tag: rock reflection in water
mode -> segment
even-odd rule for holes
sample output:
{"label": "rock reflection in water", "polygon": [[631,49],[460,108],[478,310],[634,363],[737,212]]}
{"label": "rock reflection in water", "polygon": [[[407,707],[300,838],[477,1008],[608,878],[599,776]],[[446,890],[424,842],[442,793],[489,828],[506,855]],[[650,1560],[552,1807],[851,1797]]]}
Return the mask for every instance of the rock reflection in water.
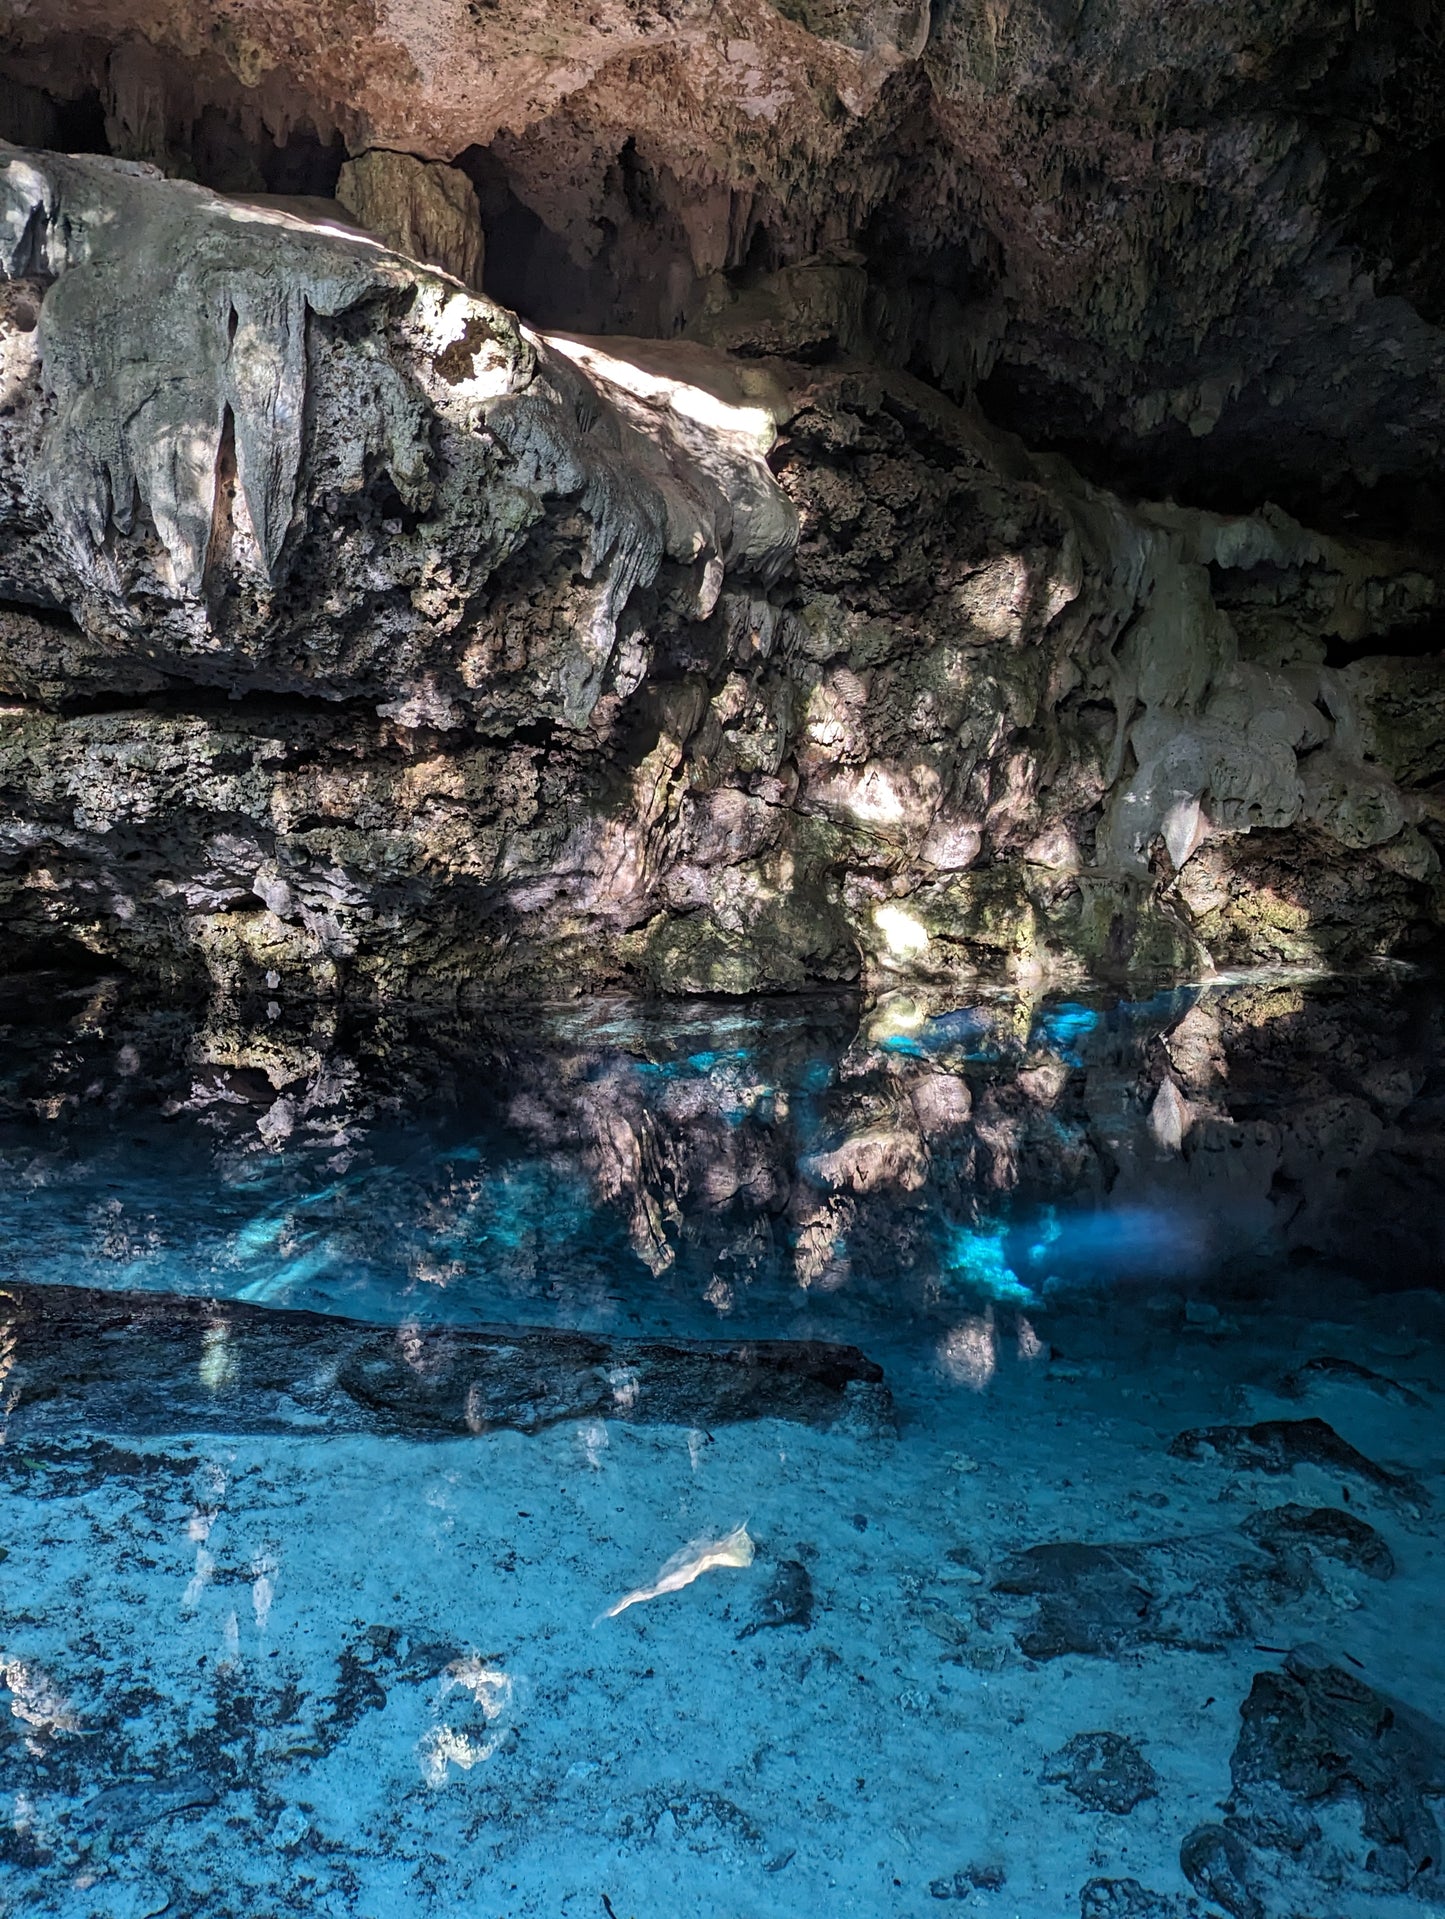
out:
{"label": "rock reflection in water", "polygon": [[[1428,1272],[1441,1251],[1432,1193],[1441,1159],[1440,1009],[1432,989],[1401,980],[1289,980],[1276,976],[1082,1005],[998,991],[961,1006],[895,996],[864,1006],[844,998],[655,1008],[614,1000],[519,1016],[298,1015],[271,1007],[154,1008],[116,982],[44,995],[34,984],[8,988],[0,1133],[5,1268],[78,1284],[181,1291],[395,1318],[555,1321],[600,1326],[659,1315],[677,1330],[772,1328],[825,1331],[887,1312],[946,1320],[945,1369],[978,1385],[992,1368],[992,1305],[1019,1312],[1073,1288],[1203,1282],[1262,1260],[1337,1259],[1403,1284]],[[1032,1338],[1026,1316],[1009,1322],[1009,1338]]]}
{"label": "rock reflection in water", "polygon": [[1441,1093],[1437,999],[1424,984],[1268,980],[1133,1001],[805,1002],[647,1009],[618,1002],[496,1018],[324,1017],[147,1006],[114,986],[8,1000],[0,1116],[0,1497],[7,1609],[0,1644],[0,1903],[72,1919],[167,1909],[239,1919],[274,1910],[447,1919],[477,1904],[523,1919],[574,1911],[916,1919],[941,1899],[1014,1914],[1394,1913],[1438,1893],[1441,1702],[1438,1404],[1445,1316],[1435,1281]]}

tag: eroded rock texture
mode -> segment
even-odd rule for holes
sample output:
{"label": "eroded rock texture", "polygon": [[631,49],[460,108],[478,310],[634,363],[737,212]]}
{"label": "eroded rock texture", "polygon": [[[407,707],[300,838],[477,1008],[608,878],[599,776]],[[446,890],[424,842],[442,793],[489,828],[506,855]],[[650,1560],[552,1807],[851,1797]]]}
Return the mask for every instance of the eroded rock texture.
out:
{"label": "eroded rock texture", "polygon": [[1196,490],[1211,503],[1328,500],[1341,512],[1382,484],[1387,512],[1439,465],[1438,338],[1445,283],[1440,237],[1445,41],[1435,0],[1228,0],[1188,9],[1145,0],[795,0],[663,5],[429,1],[300,10],[277,1],[51,0],[44,8],[11,1],[0,13],[9,89],[3,131],[32,145],[94,143],[234,191],[331,192],[345,159],[378,149],[461,166],[475,178],[493,238],[494,292],[546,323],[653,334],[717,323],[739,298],[768,310],[779,343],[848,340],[961,388],[981,376],[1010,424],[1034,439],[1083,447],[1146,491]]}
{"label": "eroded rock texture", "polygon": [[781,329],[813,296],[759,288],[729,304],[728,344],[539,333],[447,273],[397,254],[357,224],[359,217],[475,278],[462,190],[419,162],[351,161],[336,203],[216,192],[138,161],[13,149],[1,153],[0,685],[0,909],[15,956],[77,948],[169,980],[371,998],[636,984],[662,992],[782,990],[812,982],[1196,971],[1214,962],[1351,960],[1428,939],[1438,919],[1438,676],[1417,642],[1445,599],[1445,565],[1423,534],[1311,531],[1275,504],[1242,514],[1128,501],[989,425],[977,403]]}
{"label": "eroded rock texture", "polygon": [[[1336,1847],[1328,1870],[1366,1896],[1384,1886],[1439,1904],[1441,1835],[1430,1801],[1445,1791],[1445,1732],[1417,1708],[1382,1693],[1308,1644],[1289,1653],[1280,1672],[1260,1672],[1240,1710],[1242,1729],[1231,1760],[1233,1796],[1229,1804],[1230,1833],[1213,1827],[1229,1844],[1237,1880],[1269,1858],[1289,1890],[1319,1881],[1325,1849],[1319,1815],[1340,1800],[1349,1805],[1360,1826],[1362,1861]],[[1222,1895],[1190,1873],[1200,1890]],[[1232,1913],[1241,1909],[1221,1899]]]}
{"label": "eroded rock texture", "polygon": [[892,1412],[880,1369],[855,1348],[814,1342],[764,1341],[733,1345],[605,1340],[556,1331],[405,1328],[395,1332],[333,1316],[61,1287],[7,1286],[3,1303],[8,1358],[7,1411],[20,1431],[69,1432],[92,1423],[133,1436],[216,1426],[231,1432],[370,1432],[426,1438],[516,1430],[533,1433],[565,1421],[602,1415],[631,1421],[715,1424],[761,1417],[829,1423],[867,1405],[869,1416],[887,1421]]}

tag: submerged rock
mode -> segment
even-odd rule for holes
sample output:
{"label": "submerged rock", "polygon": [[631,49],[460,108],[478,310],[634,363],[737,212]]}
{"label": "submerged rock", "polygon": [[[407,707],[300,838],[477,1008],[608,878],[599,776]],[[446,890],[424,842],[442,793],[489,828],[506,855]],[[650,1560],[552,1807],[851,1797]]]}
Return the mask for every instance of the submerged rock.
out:
{"label": "submerged rock", "polygon": [[256,1432],[371,1432],[419,1437],[476,1434],[504,1427],[533,1433],[560,1421],[603,1417],[634,1423],[680,1423],[691,1427],[764,1417],[824,1424],[850,1416],[859,1396],[887,1404],[881,1369],[854,1348],[806,1342],[625,1341],[569,1332],[374,1325],[334,1316],[230,1302],[40,1285],[9,1285],[0,1297],[0,1319],[11,1343],[10,1432],[51,1437],[80,1428],[136,1435],[177,1430]]}
{"label": "submerged rock", "polygon": [[1237,1469],[1280,1475],[1308,1465],[1346,1476],[1394,1500],[1419,1506],[1428,1503],[1428,1495],[1413,1476],[1382,1467],[1354,1448],[1321,1418],[1297,1420],[1268,1420],[1249,1426],[1219,1426],[1185,1431],[1172,1442],[1169,1451],[1176,1458],[1198,1460],[1212,1456]]}
{"label": "submerged rock", "polygon": [[1193,1830],[1183,1841],[1180,1851],[1180,1865],[1186,1877],[1200,1894],[1221,1906],[1235,1919],[1263,1919],[1264,1909],[1259,1899],[1248,1885],[1249,1857],[1247,1849],[1239,1837],[1220,1825],[1205,1824]]}
{"label": "submerged rock", "polygon": [[1374,1529],[1356,1515],[1339,1510],[1289,1504],[1260,1511],[1242,1524],[1243,1533],[1281,1555],[1303,1548],[1383,1581],[1394,1576],[1394,1560],[1387,1544]]}
{"label": "submerged rock", "polygon": [[929,1884],[930,1896],[937,1900],[966,1900],[975,1890],[1000,1891],[1006,1883],[1006,1874],[1000,1866],[986,1863],[974,1863],[954,1871],[951,1875],[935,1877]]}
{"label": "submerged rock", "polygon": [[1034,1547],[1012,1557],[995,1583],[998,1592],[1033,1598],[1037,1603],[1036,1622],[1018,1629],[1018,1644],[1032,1658],[1049,1659],[1070,1652],[1107,1654],[1143,1636],[1154,1598],[1144,1580],[1149,1564],[1148,1548],[1097,1546],[1068,1542]]}
{"label": "submerged rock", "polygon": [[184,1810],[209,1807],[216,1803],[218,1793],[209,1781],[199,1776],[169,1780],[144,1780],[107,1788],[90,1801],[84,1810],[83,1822],[86,1826],[109,1829],[118,1833],[132,1832]]}
{"label": "submerged rock", "polygon": [[1358,1387],[1394,1404],[1419,1408],[1427,1403],[1422,1396],[1410,1388],[1357,1362],[1331,1355],[1321,1355],[1308,1360],[1285,1376],[1281,1383],[1281,1391],[1292,1397],[1302,1397],[1315,1385],[1341,1385]]}
{"label": "submerged rock", "polygon": [[1039,1545],[1011,1555],[993,1584],[996,1592],[1033,1601],[1033,1611],[1012,1626],[1020,1651],[1044,1661],[1072,1652],[1106,1657],[1143,1644],[1204,1651],[1261,1630],[1284,1607],[1323,1587],[1313,1556],[1337,1560],[1388,1578],[1389,1550],[1370,1527],[1350,1516],[1295,1507],[1253,1519],[1240,1533],[1226,1531],[1155,1541],[1094,1544],[1072,1541]]}
{"label": "submerged rock", "polygon": [[752,1853],[764,1845],[764,1832],[752,1815],[719,1793],[680,1782],[654,1788],[643,1795],[636,1810],[625,1814],[620,1825],[621,1837],[650,1844],[671,1841],[700,1853],[739,1849]]}
{"label": "submerged rock", "polygon": [[1040,1778],[1046,1783],[1060,1784],[1089,1810],[1122,1815],[1132,1811],[1142,1800],[1157,1795],[1158,1776],[1133,1741],[1111,1731],[1076,1734],[1048,1763]]}
{"label": "submerged rock", "polygon": [[1096,1878],[1083,1887],[1080,1896],[1080,1919],[1198,1919],[1200,1909],[1196,1901],[1187,1897],[1157,1892],[1146,1888],[1134,1878]]}
{"label": "submerged rock", "polygon": [[1305,1814],[1309,1807],[1333,1800],[1354,1799],[1360,1806],[1364,1839],[1372,1846],[1363,1862],[1366,1885],[1371,1877],[1401,1889],[1412,1886],[1439,1899],[1445,1880],[1441,1832],[1427,1799],[1445,1793],[1445,1730],[1416,1709],[1378,1691],[1313,1647],[1302,1647],[1289,1655],[1283,1671],[1259,1673],[1241,1709],[1242,1728],[1230,1763],[1234,1790],[1231,1819],[1258,1839],[1290,1851],[1306,1871],[1311,1866],[1311,1829],[1281,1823],[1276,1810],[1282,1802]]}
{"label": "submerged rock", "polygon": [[806,1565],[799,1559],[786,1559],[778,1562],[766,1588],[756,1604],[755,1616],[738,1634],[739,1639],[747,1638],[762,1630],[792,1626],[807,1630],[812,1624],[814,1603],[812,1581]]}

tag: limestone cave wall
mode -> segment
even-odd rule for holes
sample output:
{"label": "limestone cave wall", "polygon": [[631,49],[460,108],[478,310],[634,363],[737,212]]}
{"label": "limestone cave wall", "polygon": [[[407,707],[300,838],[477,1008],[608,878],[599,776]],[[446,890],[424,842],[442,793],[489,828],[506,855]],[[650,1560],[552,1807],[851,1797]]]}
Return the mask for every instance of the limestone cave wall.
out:
{"label": "limestone cave wall", "polygon": [[618,983],[669,993],[1008,976],[1043,982],[1425,954],[1439,931],[1445,538],[1441,500],[1445,31],[1434,3],[1153,6],[1142,0],[962,0],[936,8],[443,6],[303,10],[166,0],[0,8],[0,912],[9,964],[98,959],[171,983],[354,998],[553,993]]}

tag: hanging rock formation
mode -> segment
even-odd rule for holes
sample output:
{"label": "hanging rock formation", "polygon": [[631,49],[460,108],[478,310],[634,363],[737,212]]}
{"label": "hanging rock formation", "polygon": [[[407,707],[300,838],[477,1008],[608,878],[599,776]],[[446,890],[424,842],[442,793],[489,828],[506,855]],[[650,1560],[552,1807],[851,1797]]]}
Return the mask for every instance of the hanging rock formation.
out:
{"label": "hanging rock formation", "polygon": [[[0,688],[0,915],[17,959],[77,949],[174,982],[358,997],[570,990],[622,980],[662,992],[779,990],[820,981],[1197,972],[1213,963],[1340,960],[1414,948],[1438,924],[1438,678],[1415,637],[1441,618],[1445,564],[1422,532],[1313,531],[1273,504],[1239,514],[1126,500],[991,426],[977,406],[839,346],[819,360],[802,295],[765,279],[713,308],[708,340],[543,335],[471,288],[483,241],[449,169],[368,148],[341,171],[338,201],[217,193],[137,159],[0,150]],[[458,276],[391,250],[389,236],[440,259]]]}
{"label": "hanging rock formation", "polygon": [[1445,260],[1439,237],[1445,178],[1445,43],[1438,0],[1234,0],[1189,9],[1148,0],[786,0],[703,0],[696,6],[429,0],[301,9],[268,0],[48,0],[42,5],[0,7],[0,133],[34,146],[103,142],[106,150],[235,191],[332,192],[341,162],[377,148],[461,167],[474,177],[493,238],[494,293],[546,324],[664,335],[742,299],[773,304],[781,333],[803,288],[815,344],[841,328],[875,357],[909,357],[955,391],[980,377],[999,416],[1030,439],[1078,448],[1093,477],[1156,495],[1185,493],[1224,510],[1274,497],[1305,519],[1354,510],[1385,524],[1435,500],[1445,402],[1439,379]]}
{"label": "hanging rock formation", "polygon": [[341,168],[336,187],[336,200],[366,229],[403,254],[444,271],[480,290],[484,247],[477,193],[468,178],[453,167],[420,161],[413,155],[372,149],[347,162]]}

